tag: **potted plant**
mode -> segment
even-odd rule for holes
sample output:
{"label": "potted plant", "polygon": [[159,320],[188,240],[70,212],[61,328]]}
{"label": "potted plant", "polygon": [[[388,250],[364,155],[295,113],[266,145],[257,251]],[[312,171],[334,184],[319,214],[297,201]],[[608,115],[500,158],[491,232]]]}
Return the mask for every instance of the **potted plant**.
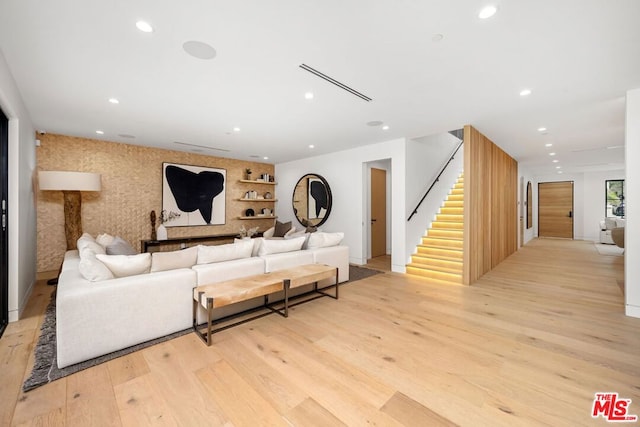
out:
{"label": "potted plant", "polygon": [[250,168],[246,168],[245,172],[246,176],[247,181],[248,180],[252,180],[251,179],[252,170]]}

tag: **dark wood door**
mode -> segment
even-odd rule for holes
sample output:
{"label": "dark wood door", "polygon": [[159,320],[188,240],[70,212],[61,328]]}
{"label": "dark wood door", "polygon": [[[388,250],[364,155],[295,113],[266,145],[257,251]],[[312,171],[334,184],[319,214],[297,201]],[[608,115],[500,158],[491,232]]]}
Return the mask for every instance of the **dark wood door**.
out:
{"label": "dark wood door", "polygon": [[550,182],[538,184],[538,200],[539,217],[538,221],[539,227],[538,233],[539,237],[547,237],[566,238],[573,239],[573,181],[566,181],[564,182]]}
{"label": "dark wood door", "polygon": [[372,168],[371,172],[371,254],[372,258],[386,254],[386,171],[381,169]]}
{"label": "dark wood door", "polygon": [[0,265],[0,337],[8,324],[8,220],[8,202],[7,198],[8,188],[8,119],[0,109]]}

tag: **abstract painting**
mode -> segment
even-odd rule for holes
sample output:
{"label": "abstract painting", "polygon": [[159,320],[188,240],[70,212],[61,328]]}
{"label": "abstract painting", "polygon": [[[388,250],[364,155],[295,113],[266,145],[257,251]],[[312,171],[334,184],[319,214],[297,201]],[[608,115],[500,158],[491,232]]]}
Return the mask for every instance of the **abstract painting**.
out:
{"label": "abstract painting", "polygon": [[319,179],[313,178],[308,178],[308,220],[319,218],[318,219],[324,218],[328,208],[328,192],[323,182]]}
{"label": "abstract painting", "polygon": [[168,227],[179,226],[218,225],[225,224],[225,198],[226,170],[208,167],[163,163],[163,179],[162,208],[166,211],[167,215],[173,212],[180,215],[163,225]]}

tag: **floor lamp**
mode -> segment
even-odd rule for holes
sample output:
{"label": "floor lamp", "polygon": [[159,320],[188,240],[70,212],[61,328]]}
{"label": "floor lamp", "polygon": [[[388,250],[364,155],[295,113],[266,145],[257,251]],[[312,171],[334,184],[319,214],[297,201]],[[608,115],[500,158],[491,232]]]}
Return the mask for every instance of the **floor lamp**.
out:
{"label": "floor lamp", "polygon": [[[40,171],[38,175],[39,189],[45,191],[63,191],[64,201],[65,235],[66,238],[67,250],[71,250],[76,249],[77,240],[82,234],[81,209],[81,191],[101,191],[101,175],[96,173],[91,173],[67,171]],[[48,284],[53,284],[57,283],[57,279],[52,279]]]}

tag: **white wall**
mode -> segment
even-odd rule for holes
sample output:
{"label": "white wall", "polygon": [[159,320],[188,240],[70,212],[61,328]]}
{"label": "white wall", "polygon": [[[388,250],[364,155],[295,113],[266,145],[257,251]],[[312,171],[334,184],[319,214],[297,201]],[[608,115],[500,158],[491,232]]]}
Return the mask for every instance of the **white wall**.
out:
{"label": "white wall", "polygon": [[640,88],[627,91],[626,108],[626,135],[625,152],[626,172],[625,189],[626,193],[625,204],[626,223],[625,228],[625,293],[626,315],[640,318],[640,265],[639,261],[640,255],[640,171],[633,162],[640,158]]}
{"label": "white wall", "polygon": [[[405,222],[411,214],[418,203],[460,142],[458,138],[448,133],[444,133],[407,141],[406,160],[406,191],[407,208],[405,212]],[[410,255],[416,252],[416,245],[421,242],[421,237],[425,235],[425,231],[430,227],[435,215],[438,211],[463,169],[463,148],[461,147],[457,154],[433,188],[418,210],[417,214],[406,225],[406,256],[405,263],[410,262]]]}
{"label": "white wall", "polygon": [[625,179],[625,174],[623,170],[616,171],[585,173],[584,176],[584,229],[583,234],[585,240],[599,241],[599,235],[600,231],[599,222],[603,220],[605,216],[605,184],[607,180]]}
{"label": "white wall", "polygon": [[9,249],[9,321],[17,321],[27,302],[36,278],[36,219],[35,198],[33,190],[33,183],[36,164],[35,153],[35,131],[9,68],[2,53],[0,51],[0,107],[9,119],[9,144],[8,155],[9,171],[8,184],[9,188],[8,199]]}
{"label": "white wall", "polygon": [[368,172],[367,163],[379,160],[390,159],[391,167],[391,215],[389,219],[391,226],[391,245],[392,271],[405,272],[405,195],[405,139],[397,139],[381,143],[275,165],[275,174],[278,184],[276,188],[277,201],[276,211],[280,221],[292,221],[297,224],[291,202],[293,190],[299,178],[308,173],[315,173],[324,177],[328,182],[332,192],[333,200],[332,210],[329,218],[321,229],[328,231],[342,231],[346,234],[343,243],[350,248],[350,262],[356,264],[365,264],[367,260],[368,191],[366,183]]}

